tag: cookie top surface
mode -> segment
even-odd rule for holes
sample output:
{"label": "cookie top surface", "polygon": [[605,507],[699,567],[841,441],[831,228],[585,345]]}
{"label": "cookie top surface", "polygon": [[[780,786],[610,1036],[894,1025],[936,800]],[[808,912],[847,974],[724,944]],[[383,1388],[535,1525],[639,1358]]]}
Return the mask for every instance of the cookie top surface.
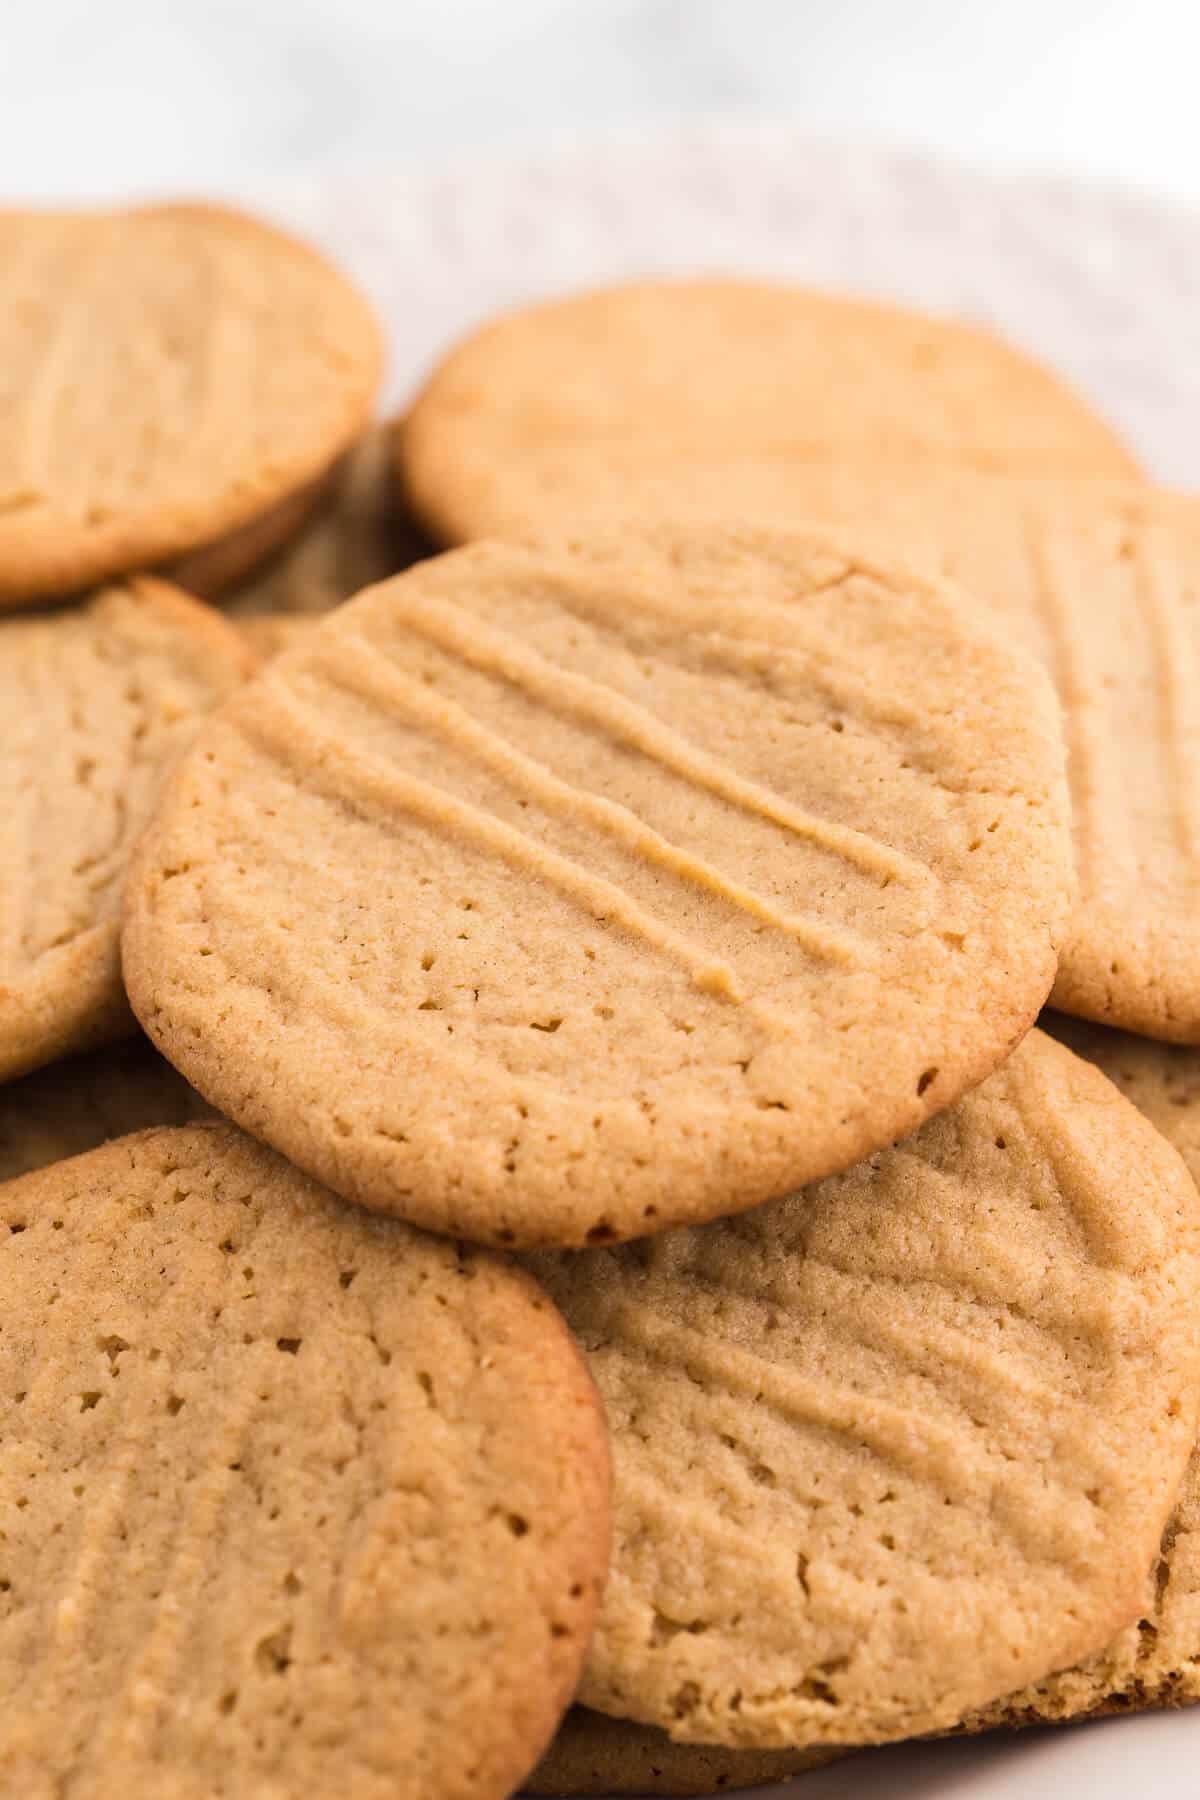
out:
{"label": "cookie top surface", "polygon": [[242,620],[259,615],[309,615],[327,612],[364,588],[389,577],[428,552],[403,514],[390,470],[390,428],[378,425],[365,435],[337,468],[324,496],[294,540],[253,579],[236,588],[223,602],[226,614]]}
{"label": "cookie top surface", "polygon": [[[863,452],[1038,474],[1130,475],[1137,466],[1106,423],[1056,376],[989,331],[893,306],[779,285],[703,280],[630,286],[551,301],[490,322],[450,352],[418,398],[397,439],[400,474],[418,515],[443,543],[494,533],[512,516],[511,491],[527,496],[540,471],[569,462],[579,449],[651,447],[668,460],[681,453],[775,452],[792,461]],[[557,528],[554,515],[535,519],[537,529]]]}
{"label": "cookie top surface", "polygon": [[118,917],[129,853],[151,811],[164,771],[190,740],[200,715],[240,684],[255,663],[239,634],[211,610],[158,580],[137,578],[99,593],[84,604],[0,621],[0,716],[5,720],[5,755],[0,761],[0,815],[5,821],[5,853],[0,872],[0,1081],[63,1055],[119,1036],[132,1027],[120,980]]}
{"label": "cookie top surface", "polygon": [[1119,1633],[1104,1649],[1074,1666],[1025,1687],[986,1709],[968,1716],[961,1729],[971,1732],[1006,1726],[1028,1726],[1200,1702],[1200,1451],[1193,1451],[1154,1570],[1152,1593],[1138,1619]]}
{"label": "cookie top surface", "polygon": [[479,545],[431,561],[347,604],[215,719],[165,796],[128,887],[123,966],[135,1010],[157,1045],[217,1107],[343,1193],[437,1230],[507,1245],[609,1241],[746,1207],[845,1165],[915,1126],[991,1070],[1030,1023],[1053,978],[1055,934],[1069,902],[1070,854],[1056,710],[1046,679],[946,590],[855,559],[826,535],[664,531],[554,546]]}
{"label": "cookie top surface", "polygon": [[794,506],[852,529],[870,529],[872,538],[961,583],[1015,628],[1051,674],[1063,705],[1080,893],[1061,950],[1052,1003],[1067,1012],[1173,1041],[1200,1042],[1200,751],[1193,720],[1200,698],[1200,501],[1133,484],[1085,483],[1043,485],[958,479],[916,483],[867,470],[808,472],[791,484]]}
{"label": "cookie top surface", "polygon": [[0,1341],[5,1536],[0,1615],[0,1756],[14,1792],[56,1782],[86,1800],[155,1791],[183,1800],[288,1800],[298,1793],[345,1794],[348,1800],[504,1800],[544,1750],[577,1678],[607,1557],[607,1459],[602,1416],[582,1361],[545,1295],[511,1266],[347,1207],[229,1126],[196,1126],[141,1134],[0,1188],[5,1329]]}
{"label": "cookie top surface", "polygon": [[732,1792],[785,1780],[834,1759],[838,1752],[819,1747],[806,1750],[732,1751],[721,1747],[676,1744],[662,1732],[575,1706],[566,1715],[547,1754],[524,1785],[524,1793],[551,1796],[698,1796]]}
{"label": "cookie top surface", "polygon": [[[968,1721],[968,1729],[988,1729],[1001,1724],[1024,1724],[1200,1701],[1200,1449],[1192,1454],[1170,1522],[1164,1533],[1151,1596],[1140,1617],[1094,1657],[1012,1695]],[[1194,1179],[1200,1179],[1200,1050],[1165,1044],[1050,1014],[1046,1022],[1060,1039],[1098,1066],[1180,1152]]]}
{"label": "cookie top surface", "polygon": [[1047,483],[888,466],[876,459],[797,466],[778,456],[684,453],[667,466],[647,446],[615,456],[604,451],[548,471],[543,489],[515,506],[507,526],[517,531],[541,514],[592,530],[614,519],[742,517],[760,522],[811,519],[847,532],[863,545],[954,580],[988,605],[1044,664],[1056,686],[1065,715],[1080,893],[1061,947],[1054,1005],[1102,1022],[1176,1041],[1200,1041],[1200,767],[1190,721],[1200,695],[1200,501],[1141,484],[1093,481]]}
{"label": "cookie top surface", "polygon": [[350,284],[310,248],[236,212],[200,205],[166,205],[110,214],[0,211],[0,348],[6,428],[0,448],[0,607],[78,589],[109,576],[184,553],[245,524],[318,476],[356,437],[367,417],[381,368],[381,336],[366,302]]}
{"label": "cookie top surface", "polygon": [[1150,1571],[1194,1437],[1198,1373],[1198,1196],[1177,1154],[1095,1069],[1037,1032],[989,1080],[909,1140],[810,1190],[731,1220],[612,1250],[530,1258],[588,1353],[613,1429],[615,1559],[580,1700],[693,1741],[751,1747],[868,1742],[919,1735],[1103,1647],[1145,1605]]}
{"label": "cookie top surface", "polygon": [[1099,1068],[1178,1150],[1194,1179],[1200,1187],[1200,1049],[1157,1042],[1143,1036],[1115,1030],[1059,1014],[1046,1014],[1046,1026],[1065,1044]]}
{"label": "cookie top surface", "polygon": [[0,1087],[0,1183],[96,1148],[108,1140],[153,1126],[180,1125],[211,1117],[211,1109],[183,1078],[140,1037],[80,1056],[70,1058]]}

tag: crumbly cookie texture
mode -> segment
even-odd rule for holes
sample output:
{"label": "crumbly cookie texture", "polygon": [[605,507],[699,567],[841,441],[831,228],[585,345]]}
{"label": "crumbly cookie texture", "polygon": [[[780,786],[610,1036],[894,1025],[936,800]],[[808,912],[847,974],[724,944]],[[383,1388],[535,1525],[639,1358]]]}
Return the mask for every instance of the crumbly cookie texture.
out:
{"label": "crumbly cookie texture", "polygon": [[511,1265],[348,1208],[232,1127],[212,1125],[143,1133],[0,1187],[0,1260],[6,1311],[0,1358],[4,1536],[0,1557],[0,1757],[11,1793],[68,1791],[90,1800],[153,1793],[189,1800],[338,1793],[350,1800],[504,1800],[540,1756],[576,1684],[607,1559],[607,1455],[602,1414],[583,1362],[545,1294]]}
{"label": "crumbly cookie texture", "polygon": [[[1101,1652],[1081,1664],[1024,1689],[967,1721],[966,1729],[988,1729],[998,1724],[1030,1724],[1200,1701],[1200,1449],[1191,1456],[1173,1514],[1164,1533],[1149,1600],[1141,1616]],[[1100,1068],[1179,1151],[1195,1180],[1200,1181],[1200,1050],[1162,1044],[1049,1013],[1044,1021],[1063,1041]]]}
{"label": "crumbly cookie texture", "polygon": [[530,1257],[585,1349],[608,1410],[614,1445],[615,1560],[580,1701],[661,1729],[679,1741],[761,1748],[884,1741],[927,1733],[1103,1648],[1147,1606],[1158,1547],[1194,1440],[1198,1376],[1200,1200],[1180,1157],[1096,1069],[1037,1032],[986,1082],[905,1142],[814,1188],[735,1219],[612,1250]]}
{"label": "crumbly cookie texture", "polygon": [[[892,306],[785,286],[728,280],[633,285],[552,301],[492,321],[447,354],[397,431],[396,452],[400,481],[417,514],[439,541],[453,543],[503,530],[557,475],[593,453],[648,455],[668,467],[693,455],[772,454],[793,465],[834,456],[883,456],[902,467],[916,460],[1035,475],[1136,476],[1134,459],[1102,417],[1049,370],[986,330]],[[560,518],[552,509],[528,519],[536,530],[556,529]]]}
{"label": "crumbly cookie texture", "polygon": [[0,606],[18,606],[201,550],[303,494],[359,435],[367,420],[383,363],[379,327],[358,290],[311,249],[247,217],[219,207],[183,204],[107,213],[0,211],[0,367],[5,370],[6,427],[0,447]]}
{"label": "crumbly cookie texture", "polygon": [[210,609],[154,578],[136,578],[98,593],[84,604],[0,621],[0,714],[5,722],[5,755],[0,761],[0,815],[5,823],[5,855],[0,868],[0,910],[7,923],[0,940],[0,1080],[10,1079],[67,1054],[119,1038],[134,1029],[120,977],[118,915],[130,851],[150,814],[165,772],[191,740],[201,715],[239,686],[256,664],[241,636]]}
{"label": "crumbly cookie texture", "polygon": [[524,1785],[524,1792],[537,1795],[565,1796],[696,1796],[729,1793],[785,1780],[836,1759],[838,1751],[821,1747],[804,1750],[732,1751],[721,1747],[677,1744],[660,1731],[576,1706],[567,1713],[546,1756]]}
{"label": "crumbly cookie texture", "polygon": [[180,1125],[212,1117],[212,1108],[140,1036],[59,1062],[0,1088],[0,1183],[96,1148],[111,1139],[154,1126]]}
{"label": "crumbly cookie texture", "polygon": [[219,715],[181,766],[144,841],[127,892],[123,966],[134,1008],[153,1040],[213,1104],[345,1195],[436,1230],[505,1245],[601,1243],[745,1208],[855,1161],[946,1105],[1009,1054],[1048,992],[1073,882],[1058,713],[1046,678],[952,592],[888,566],[863,563],[828,534],[666,530],[544,546],[481,545],[426,562],[341,608]]}
{"label": "crumbly cookie texture", "polygon": [[1044,664],[1060,694],[1066,729],[1080,890],[1074,915],[1062,942],[1053,1004],[1071,1013],[1171,1041],[1200,1042],[1200,770],[1191,724],[1200,688],[1200,501],[1142,484],[1093,481],[1036,482],[896,467],[871,458],[796,466],[783,457],[681,454],[668,465],[644,448],[560,466],[539,508],[528,498],[512,525],[547,512],[581,530],[625,519],[741,517],[764,522],[810,518],[851,533],[857,542],[958,582],[988,606]]}
{"label": "crumbly cookie texture", "polygon": [[227,615],[246,622],[259,615],[311,615],[325,613],[363,589],[393,575],[430,552],[402,510],[390,469],[390,429],[381,425],[371,429],[339,464],[312,515],[281,555],[223,599]]}

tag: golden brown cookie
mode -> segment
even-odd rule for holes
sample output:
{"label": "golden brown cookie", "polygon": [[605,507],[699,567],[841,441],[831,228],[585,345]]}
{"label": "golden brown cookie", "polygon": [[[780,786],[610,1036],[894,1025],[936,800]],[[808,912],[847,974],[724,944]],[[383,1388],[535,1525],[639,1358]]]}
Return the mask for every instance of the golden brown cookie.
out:
{"label": "golden brown cookie", "polygon": [[224,1125],[140,1133],[0,1188],[0,1277],[6,1302],[0,1344],[3,1540],[0,1550],[0,1762],[11,1795],[66,1791],[95,1800],[154,1794],[182,1800],[337,1794],[348,1800],[504,1800],[537,1760],[570,1698],[586,1648],[607,1557],[607,1455],[602,1415],[582,1361],[544,1293],[512,1266],[344,1206],[271,1153]]}
{"label": "golden brown cookie", "polygon": [[377,426],[344,458],[312,516],[282,554],[271,561],[256,578],[236,589],[223,602],[228,615],[241,619],[259,615],[307,615],[325,613],[359,591],[394,574],[430,552],[400,508],[391,472],[388,427]]}
{"label": "golden brown cookie", "polygon": [[0,1183],[93,1149],[111,1139],[153,1126],[184,1124],[212,1116],[212,1108],[141,1037],[67,1060],[0,1087]]}
{"label": "golden brown cookie", "polygon": [[268,517],[268,539],[280,537],[280,506],[308,504],[309,491],[363,429],[381,370],[381,339],[371,311],[357,290],[309,247],[241,214],[205,205],[163,205],[122,212],[0,212],[0,361],[5,429],[0,446],[0,608],[78,590],[112,575],[192,554]]}
{"label": "golden brown cookie", "polygon": [[891,472],[862,470],[815,473],[791,484],[795,503],[807,515],[835,521],[962,583],[999,613],[1051,672],[1064,710],[1080,887],[1076,908],[1061,948],[1053,1005],[1088,1018],[1174,1041],[1200,1042],[1200,760],[1192,720],[1200,700],[1200,500],[1131,484],[1086,483],[1042,485],[954,480],[905,482]]}
{"label": "golden brown cookie", "polygon": [[[1163,1538],[1150,1601],[1142,1615],[1097,1656],[1018,1693],[969,1721],[967,1729],[986,1729],[998,1724],[1026,1724],[1200,1701],[1200,1449],[1192,1454],[1173,1514]],[[1050,1014],[1044,1021],[1062,1040],[1098,1066],[1179,1150],[1194,1179],[1200,1180],[1200,1050],[1166,1045]]]}
{"label": "golden brown cookie", "polygon": [[604,1242],[748,1207],[842,1166],[912,1128],[987,1074],[1023,1034],[1050,985],[1072,877],[1057,716],[1047,681],[954,594],[885,565],[867,566],[826,535],[664,531],[537,548],[483,545],[428,561],[341,608],[213,722],[165,795],[128,890],[123,960],[133,1006],[155,1043],[218,1108],[348,1196],[437,1230],[502,1244]]}
{"label": "golden brown cookie", "polygon": [[615,1559],[580,1700],[689,1740],[753,1748],[864,1743],[920,1735],[1100,1649],[1144,1610],[1158,1546],[1194,1439],[1200,1344],[1200,1201],[1179,1156],[1096,1069],[1037,1032],[986,1082],[907,1141],[814,1188],[738,1218],[612,1250],[530,1258],[586,1350],[614,1432]]}
{"label": "golden brown cookie", "polygon": [[0,1080],[10,1079],[66,1054],[118,1038],[134,1029],[120,980],[118,914],[130,850],[151,812],[164,772],[191,739],[201,715],[241,683],[255,665],[239,634],[209,608],[154,578],[136,578],[98,593],[84,604],[0,622],[0,715],[5,721],[5,754],[0,760],[0,818],[4,820],[5,850],[0,872]]}
{"label": "golden brown cookie", "polygon": [[[1200,698],[1200,501],[1143,485],[1099,482],[1045,483],[896,468],[871,460],[798,466],[781,457],[683,455],[666,467],[649,451],[617,460],[602,454],[558,468],[539,507],[579,528],[626,519],[739,517],[783,524],[810,518],[846,531],[881,554],[903,557],[959,583],[992,607],[1044,663],[1057,687],[1066,718],[1080,895],[1062,946],[1053,1003],[1071,1012],[1173,1041],[1200,1041],[1200,773],[1190,720]],[[509,521],[514,530],[538,515],[539,505],[528,495]]]}
{"label": "golden brown cookie", "polygon": [[731,1751],[720,1747],[676,1744],[664,1733],[575,1706],[568,1712],[546,1756],[524,1784],[524,1793],[552,1796],[695,1796],[731,1793],[785,1780],[835,1759],[840,1752],[822,1746],[798,1751]]}
{"label": "golden brown cookie", "polygon": [[[1049,370],[984,329],[891,306],[781,285],[712,279],[624,287],[551,301],[493,321],[450,351],[396,433],[399,477],[417,515],[440,542],[458,542],[504,530],[545,481],[552,488],[578,455],[650,456],[668,466],[688,456],[773,453],[794,464],[835,455],[887,457],[903,465],[920,460],[1031,474],[1132,475],[1137,464],[1103,419]],[[551,507],[529,521],[538,530],[557,530],[562,516]]]}

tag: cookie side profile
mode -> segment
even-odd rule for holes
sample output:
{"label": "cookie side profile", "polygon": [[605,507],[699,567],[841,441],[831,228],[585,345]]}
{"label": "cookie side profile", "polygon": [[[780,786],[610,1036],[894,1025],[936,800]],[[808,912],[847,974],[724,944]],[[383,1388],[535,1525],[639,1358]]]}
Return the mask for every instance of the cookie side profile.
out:
{"label": "cookie side profile", "polygon": [[0,606],[14,607],[79,590],[115,575],[177,559],[273,516],[279,507],[303,497],[361,432],[368,418],[383,363],[379,329],[365,300],[349,282],[308,247],[242,214],[211,206],[177,204],[114,213],[0,211],[0,364],[9,371],[10,422],[0,446]]}
{"label": "cookie side profile", "polygon": [[255,663],[238,633],[210,609],[154,578],[136,578],[98,593],[84,604],[0,621],[0,712],[6,721],[6,754],[0,763],[0,814],[7,824],[6,856],[0,871],[0,908],[8,924],[0,945],[0,1080],[10,1079],[64,1055],[117,1039],[134,1029],[120,978],[118,914],[130,850],[151,812],[163,775],[191,739],[201,715],[241,684]]}
{"label": "cookie side profile", "polygon": [[160,567],[158,573],[199,598],[214,600],[224,597],[229,590],[251,584],[251,577],[260,576],[264,565],[271,566],[285,548],[293,544],[329,490],[335,473],[331,470],[240,528]]}
{"label": "cookie side profile", "polygon": [[154,1126],[181,1125],[212,1117],[212,1109],[141,1036],[66,1060],[0,1087],[0,1183],[94,1149],[109,1140]]}
{"label": "cookie side profile", "polygon": [[749,1748],[868,1743],[922,1735],[1104,1647],[1146,1607],[1159,1543],[1195,1438],[1200,1202],[1180,1157],[1096,1069],[1037,1032],[991,1078],[909,1140],[802,1194],[723,1222],[615,1249],[529,1258],[584,1346],[607,1408],[613,1439],[615,1559],[579,1701],[666,1731],[673,1739]]}
{"label": "cookie side profile", "polygon": [[241,620],[264,614],[308,616],[327,612],[366,587],[378,583],[430,553],[402,511],[391,474],[389,427],[376,425],[341,461],[318,505],[288,547],[257,575],[223,596],[226,615]]}
{"label": "cookie side profile", "polygon": [[[591,452],[649,451],[666,465],[694,454],[772,454],[797,465],[838,455],[884,457],[903,468],[915,460],[1033,475],[1129,476],[1140,471],[1108,424],[1056,375],[984,329],[884,304],[782,285],[711,279],[638,284],[550,301],[490,322],[448,352],[397,431],[396,456],[401,486],[419,519],[439,543],[455,543],[505,530],[554,469]],[[557,531],[562,517],[551,510],[526,519],[529,530]]]}
{"label": "cookie side profile", "polygon": [[785,1780],[836,1759],[838,1751],[819,1747],[798,1751],[731,1751],[720,1747],[676,1744],[664,1733],[576,1706],[567,1713],[546,1756],[524,1784],[524,1793],[549,1796],[661,1796],[693,1796],[731,1793]]}
{"label": "cookie side profile", "polygon": [[211,1103],[346,1196],[435,1230],[507,1246],[611,1241],[748,1207],[839,1168],[909,1130],[989,1072],[1028,1028],[1049,988],[1072,879],[1058,718],[1047,681],[953,594],[902,571],[862,563],[829,535],[661,531],[537,547],[485,544],[429,561],[343,606],[213,721],[165,794],[127,889],[123,964],[133,1007],[151,1038]]}
{"label": "cookie side profile", "polygon": [[0,1253],[6,1309],[0,1352],[5,1538],[0,1613],[0,1757],[12,1793],[56,1785],[96,1800],[152,1791],[187,1800],[338,1793],[350,1800],[504,1800],[535,1763],[572,1695],[607,1558],[607,1459],[602,1414],[580,1356],[546,1297],[517,1269],[347,1207],[229,1126],[196,1126],[143,1133],[0,1188]]}

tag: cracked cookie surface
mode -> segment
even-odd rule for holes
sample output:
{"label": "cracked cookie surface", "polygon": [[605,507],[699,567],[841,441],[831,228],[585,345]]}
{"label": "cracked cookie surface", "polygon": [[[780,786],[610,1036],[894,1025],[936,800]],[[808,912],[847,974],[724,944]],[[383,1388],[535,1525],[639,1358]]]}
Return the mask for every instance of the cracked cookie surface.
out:
{"label": "cracked cookie surface", "polygon": [[[1012,1695],[968,1722],[967,1729],[990,1729],[997,1725],[1028,1724],[1200,1702],[1200,1451],[1193,1451],[1157,1558],[1152,1591],[1142,1615],[1099,1653],[1078,1665]],[[1200,1050],[1165,1044],[1050,1014],[1046,1026],[1080,1055],[1095,1063],[1177,1148],[1195,1180],[1200,1181]]]}
{"label": "cracked cookie surface", "polygon": [[340,608],[214,719],[169,785],[128,887],[123,962],[134,1008],[153,1040],[215,1106],[347,1196],[427,1227],[498,1244],[579,1244],[627,1237],[749,1206],[849,1163],[918,1124],[996,1066],[1031,1023],[1049,988],[1072,879],[1060,734],[1049,683],[953,593],[888,566],[863,564],[829,535],[662,531],[538,547],[485,544],[428,561]]}
{"label": "cracked cookie surface", "polygon": [[[1063,707],[1080,889],[1062,946],[1053,1004],[1077,1015],[1177,1042],[1200,1039],[1200,950],[1195,923],[1200,904],[1200,772],[1192,722],[1200,685],[1200,506],[1194,498],[1141,484],[1099,481],[1031,482],[887,465],[874,458],[796,466],[781,456],[683,453],[667,466],[641,448],[616,459],[600,454],[557,470],[550,514],[580,531],[627,519],[703,520],[728,514],[766,523],[803,517],[852,534],[856,542],[953,580],[990,608],[1049,672]],[[531,502],[510,521],[514,529],[539,513]]]}
{"label": "cracked cookie surface", "polygon": [[1196,1438],[1200,1201],[1180,1157],[1096,1069],[1035,1032],[990,1079],[904,1142],[813,1188],[740,1217],[614,1249],[529,1258],[586,1350],[614,1435],[614,1562],[579,1700],[689,1741],[752,1748],[876,1742],[922,1735],[1103,1648],[1147,1606],[1160,1539]]}
{"label": "cracked cookie surface", "polygon": [[511,1265],[349,1208],[230,1126],[147,1131],[0,1187],[0,1263],[6,1312],[1,1337],[0,1756],[9,1793],[97,1800],[166,1792],[178,1800],[248,1800],[334,1792],[351,1800],[505,1800],[543,1751],[579,1677],[608,1554],[608,1466],[603,1415],[581,1357],[544,1292]]}
{"label": "cracked cookie surface", "polygon": [[1080,892],[1061,947],[1053,1003],[1064,1011],[1171,1041],[1200,1041],[1200,761],[1193,722],[1200,690],[1200,502],[1144,483],[1015,479],[897,466],[874,457],[796,464],[785,456],[683,451],[665,461],[650,446],[598,451],[548,468],[543,488],[514,503],[507,527],[518,534],[546,515],[579,532],[658,518],[702,521],[729,516],[767,524],[804,518],[850,534],[856,543],[954,581],[984,604],[1045,667],[1062,702]]}

